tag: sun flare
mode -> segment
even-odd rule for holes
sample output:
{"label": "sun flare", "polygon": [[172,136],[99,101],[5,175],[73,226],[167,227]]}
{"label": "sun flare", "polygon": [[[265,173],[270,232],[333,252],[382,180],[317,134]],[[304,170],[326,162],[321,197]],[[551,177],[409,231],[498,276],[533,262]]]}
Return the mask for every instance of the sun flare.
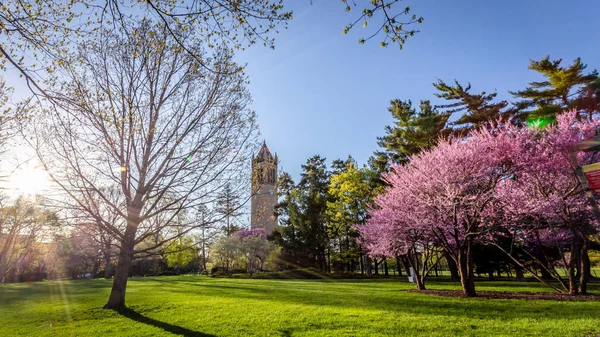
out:
{"label": "sun flare", "polygon": [[8,191],[13,194],[18,195],[32,195],[41,194],[50,187],[51,179],[44,169],[33,167],[25,167],[14,172],[8,179]]}

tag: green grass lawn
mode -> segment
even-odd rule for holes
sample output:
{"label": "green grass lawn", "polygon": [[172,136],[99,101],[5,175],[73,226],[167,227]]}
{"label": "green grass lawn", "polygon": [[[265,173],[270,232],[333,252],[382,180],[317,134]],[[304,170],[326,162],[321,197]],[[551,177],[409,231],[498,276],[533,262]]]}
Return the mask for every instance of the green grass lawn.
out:
{"label": "green grass lawn", "polygon": [[[509,336],[594,336],[600,333],[600,301],[503,300],[451,298],[408,292],[414,286],[398,279],[366,280],[287,280],[213,279],[201,276],[135,278],[128,281],[127,304],[133,310],[124,315],[100,309],[107,299],[111,283],[106,280],[92,280],[0,285],[0,336],[288,336],[453,336],[457,335],[480,336],[500,335]],[[478,282],[477,289],[484,291],[549,291],[536,283],[492,282]],[[433,289],[460,289],[457,283],[431,282],[427,285]],[[600,292],[599,284],[593,284],[591,290],[596,294]]]}

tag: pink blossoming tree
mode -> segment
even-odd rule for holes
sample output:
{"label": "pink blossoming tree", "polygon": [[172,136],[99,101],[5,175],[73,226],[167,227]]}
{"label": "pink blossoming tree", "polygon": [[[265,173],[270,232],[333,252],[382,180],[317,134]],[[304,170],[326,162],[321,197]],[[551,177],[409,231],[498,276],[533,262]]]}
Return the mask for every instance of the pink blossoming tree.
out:
{"label": "pink blossoming tree", "polygon": [[388,256],[406,253],[414,246],[427,247],[434,243],[443,248],[459,267],[464,296],[475,296],[473,259],[472,252],[474,242],[487,231],[490,223],[486,216],[494,213],[487,210],[495,206],[495,190],[499,182],[507,176],[511,165],[510,160],[512,148],[508,147],[503,132],[478,131],[470,139],[441,141],[438,146],[412,158],[409,165],[395,166],[393,171],[384,178],[390,186],[385,193],[377,198],[368,223],[360,229],[364,246],[370,254],[382,254]]}
{"label": "pink blossoming tree", "polygon": [[[568,275],[568,286],[563,282],[558,272],[553,273],[562,285],[562,289],[545,282],[557,290],[572,293],[585,293],[589,266],[586,258],[590,236],[597,233],[598,227],[594,220],[582,187],[569,160],[569,147],[593,135],[600,123],[596,120],[578,121],[574,111],[558,116],[557,123],[544,130],[524,129],[508,123],[499,123],[489,129],[475,132],[466,139],[454,139],[440,142],[438,146],[412,158],[410,164],[395,167],[385,178],[389,186],[383,194],[376,198],[367,224],[359,228],[362,243],[369,254],[390,256],[423,252],[434,246],[440,247],[458,264],[464,296],[475,296],[472,249],[475,243],[495,245],[510,256],[521,268],[526,266],[509,250],[503,249],[496,239],[512,235],[513,242],[527,252],[527,245],[553,245],[558,248]],[[594,162],[593,155],[578,154],[578,162],[582,164]],[[420,277],[423,281],[428,269],[422,267]],[[579,281],[575,276],[578,262],[580,273]],[[424,282],[417,282],[417,288],[424,289]],[[541,280],[530,267],[528,271]],[[537,265],[545,265],[536,259]]]}
{"label": "pink blossoming tree", "polygon": [[[513,150],[514,176],[498,185],[497,198],[501,205],[502,215],[499,219],[508,231],[514,235],[514,240],[523,243],[534,240],[540,245],[554,246],[560,251],[563,265],[567,270],[568,286],[562,281],[561,274],[549,266],[539,263],[544,268],[550,268],[551,273],[562,288],[553,287],[557,290],[573,294],[580,293],[585,294],[590,260],[586,259],[590,236],[596,234],[598,229],[592,211],[581,184],[569,159],[570,148],[585,139],[592,137],[600,124],[598,120],[578,120],[576,112],[572,111],[558,116],[556,124],[542,130],[509,128],[504,132],[510,132]],[[588,164],[598,160],[591,154],[578,153],[578,164]],[[577,268],[580,272],[579,280],[575,277]],[[530,271],[535,277],[536,272]]]}

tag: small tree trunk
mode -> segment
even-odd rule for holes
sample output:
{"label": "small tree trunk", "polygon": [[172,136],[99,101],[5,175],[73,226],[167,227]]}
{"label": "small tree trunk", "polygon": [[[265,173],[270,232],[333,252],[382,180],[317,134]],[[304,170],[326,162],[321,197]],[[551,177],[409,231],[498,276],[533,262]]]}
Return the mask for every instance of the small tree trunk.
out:
{"label": "small tree trunk", "polygon": [[449,254],[445,254],[445,257],[447,262],[451,277],[452,280],[459,280],[460,278],[457,265],[455,260],[452,258],[451,258]]}
{"label": "small tree trunk", "polygon": [[408,256],[407,255],[403,255],[401,258],[406,274],[409,276],[411,275],[410,270],[410,261]]}
{"label": "small tree trunk", "polygon": [[364,266],[363,255],[361,251],[359,259],[360,270],[362,275],[366,274],[365,273]]}
{"label": "small tree trunk", "polygon": [[547,269],[547,268],[542,267],[540,270],[541,278],[547,280],[552,280],[553,278],[552,276]]}
{"label": "small tree trunk", "polygon": [[109,247],[105,247],[104,258],[104,278],[109,280],[112,276],[112,266],[110,252],[110,245],[106,245]]}
{"label": "small tree trunk", "polygon": [[576,278],[576,265],[578,248],[575,242],[575,237],[571,245],[571,250],[569,260],[568,270],[569,286],[569,294],[573,295],[578,293]]}
{"label": "small tree trunk", "polygon": [[396,261],[396,268],[398,272],[398,274],[401,278],[402,276],[402,271],[401,262],[399,256],[397,256],[395,257]]}
{"label": "small tree trunk", "polygon": [[472,237],[468,237],[467,246],[466,250],[461,250],[459,253],[459,258],[458,265],[460,272],[460,278],[464,296],[467,297],[476,297],[477,295],[475,290],[474,281],[473,265],[472,254],[471,247],[472,249]]}
{"label": "small tree trunk", "polygon": [[425,278],[424,276],[422,277],[420,272],[419,263],[419,256],[415,250],[413,248],[412,253],[409,250],[408,259],[410,264],[414,271],[414,274],[415,284],[418,290],[425,290],[425,281],[424,283]]}
{"label": "small tree trunk", "polygon": [[99,271],[101,262],[98,258],[98,260],[95,260],[93,265],[91,274],[91,278],[95,278]]}
{"label": "small tree trunk", "polygon": [[416,278],[415,276],[416,282],[416,286],[418,290],[426,290],[426,289],[423,278],[420,276],[418,272],[414,272],[416,273]]}
{"label": "small tree trunk", "polygon": [[523,281],[524,277],[523,269],[519,266],[515,266],[515,270],[516,278],[517,281]]}
{"label": "small tree trunk", "polygon": [[488,277],[489,281],[494,281],[495,279],[494,272],[493,270],[489,270],[488,273]]}
{"label": "small tree trunk", "polygon": [[3,264],[0,260],[0,283],[5,283],[6,279],[6,269],[4,263]]}
{"label": "small tree trunk", "polygon": [[379,275],[379,263],[377,259],[375,257],[374,261],[375,271],[375,275]]}
{"label": "small tree trunk", "polygon": [[387,259],[385,259],[383,260],[384,266],[384,272],[385,276],[389,276],[388,266],[387,261]]}
{"label": "small tree trunk", "polygon": [[579,293],[583,295],[587,294],[587,284],[589,277],[588,269],[592,269],[590,267],[590,263],[588,253],[589,241],[585,238],[582,243],[579,260],[580,264],[580,270],[579,289]]}

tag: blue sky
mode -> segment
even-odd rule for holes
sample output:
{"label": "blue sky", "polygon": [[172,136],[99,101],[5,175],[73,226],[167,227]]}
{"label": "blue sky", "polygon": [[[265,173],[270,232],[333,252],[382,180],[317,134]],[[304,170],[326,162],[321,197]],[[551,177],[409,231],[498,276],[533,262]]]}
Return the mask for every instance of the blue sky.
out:
{"label": "blue sky", "polygon": [[377,147],[376,139],[392,121],[387,108],[391,98],[410,99],[415,103],[424,98],[434,100],[432,83],[438,78],[448,81],[456,79],[462,83],[471,82],[473,91],[498,91],[498,99],[511,99],[507,91],[522,89],[531,81],[540,79],[535,72],[527,69],[529,59],[540,59],[549,53],[552,58],[562,58],[566,65],[580,56],[589,69],[600,68],[600,38],[597,14],[600,10],[600,1],[582,1],[532,0],[522,1],[426,0],[406,1],[414,13],[425,18],[419,33],[400,50],[395,46],[380,48],[376,40],[361,46],[356,42],[365,35],[359,26],[347,35],[341,35],[342,28],[357,16],[358,12],[345,13],[341,1],[325,0],[299,0],[286,0],[287,5],[295,12],[288,29],[277,35],[275,50],[255,46],[238,55],[239,62],[247,64],[247,72],[251,81],[250,87],[262,134],[271,150],[278,153],[282,168],[298,178],[303,163],[312,155],[319,154],[330,160],[351,155],[362,165]]}

